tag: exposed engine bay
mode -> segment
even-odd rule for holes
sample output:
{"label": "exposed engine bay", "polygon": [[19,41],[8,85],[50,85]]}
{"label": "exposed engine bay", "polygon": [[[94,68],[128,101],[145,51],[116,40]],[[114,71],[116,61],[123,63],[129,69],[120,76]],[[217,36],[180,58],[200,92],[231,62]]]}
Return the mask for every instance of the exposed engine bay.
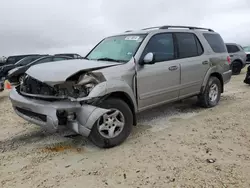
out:
{"label": "exposed engine bay", "polygon": [[58,99],[75,99],[79,98],[86,97],[96,85],[104,81],[105,81],[105,79],[101,72],[100,74],[99,72],[95,73],[90,72],[88,73],[79,73],[74,75],[67,79],[64,83],[58,84],[52,86],[48,84],[39,81],[32,77],[28,75],[25,75],[23,82],[20,86],[20,93],[26,96],[42,98],[47,98],[47,99],[51,98]]}

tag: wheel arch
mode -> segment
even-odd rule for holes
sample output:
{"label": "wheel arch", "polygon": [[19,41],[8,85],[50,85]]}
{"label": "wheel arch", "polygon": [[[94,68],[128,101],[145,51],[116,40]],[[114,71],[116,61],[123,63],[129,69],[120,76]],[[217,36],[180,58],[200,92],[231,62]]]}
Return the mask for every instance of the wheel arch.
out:
{"label": "wheel arch", "polygon": [[211,76],[216,77],[220,80],[222,92],[221,90],[221,93],[225,92],[224,91],[224,85],[223,78],[221,74],[217,72],[213,72],[215,73],[210,74],[210,77],[213,77]]}
{"label": "wheel arch", "polygon": [[137,124],[136,111],[135,106],[133,102],[133,101],[128,94],[122,91],[115,91],[117,92],[113,92],[109,94],[108,93],[108,98],[117,98],[122,100],[128,105],[132,112],[133,116],[133,124],[135,125]]}
{"label": "wheel arch", "polygon": [[216,71],[211,70],[209,71],[208,71],[203,81],[203,83],[201,88],[201,92],[202,94],[205,90],[205,88],[210,77],[212,76],[217,77],[220,81],[222,90],[221,93],[224,93],[224,82],[222,74]]}
{"label": "wheel arch", "polygon": [[105,99],[108,98],[113,97],[121,99],[128,104],[133,114],[133,123],[135,126],[137,122],[136,120],[137,104],[136,98],[132,89],[126,82],[119,80],[114,80],[112,81],[107,81],[100,84],[93,89],[89,95],[88,98],[93,98],[100,97]]}
{"label": "wheel arch", "polygon": [[238,59],[234,59],[231,64],[233,64],[235,62],[240,62],[243,67],[243,61],[241,59],[237,58]]}

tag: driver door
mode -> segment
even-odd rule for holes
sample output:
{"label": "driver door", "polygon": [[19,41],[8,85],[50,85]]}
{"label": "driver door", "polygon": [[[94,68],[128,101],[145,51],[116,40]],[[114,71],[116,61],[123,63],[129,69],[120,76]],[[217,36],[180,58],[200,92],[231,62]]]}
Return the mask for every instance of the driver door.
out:
{"label": "driver door", "polygon": [[138,107],[139,111],[145,110],[171,101],[177,100],[179,96],[180,84],[180,71],[181,71],[179,62],[175,59],[176,57],[176,52],[172,33],[160,33],[162,34],[157,34],[151,37],[142,54],[141,61],[147,53],[152,52],[154,55],[154,64],[150,64],[138,65],[137,74],[137,85]]}

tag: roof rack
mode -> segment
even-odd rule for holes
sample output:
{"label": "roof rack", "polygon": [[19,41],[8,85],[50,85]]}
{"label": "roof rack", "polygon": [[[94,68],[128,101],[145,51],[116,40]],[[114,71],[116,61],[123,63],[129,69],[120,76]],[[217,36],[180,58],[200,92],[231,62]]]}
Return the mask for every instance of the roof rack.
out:
{"label": "roof rack", "polygon": [[192,30],[196,29],[207,30],[211,32],[213,32],[215,31],[209,28],[194,27],[192,26],[180,26],[168,25],[164,25],[166,26],[151,27],[140,29],[142,30],[157,29],[162,29],[177,28],[183,28]]}
{"label": "roof rack", "polygon": [[143,30],[156,29],[158,28],[158,30],[161,26],[156,27],[155,25],[155,27],[151,27],[140,29]]}
{"label": "roof rack", "polygon": [[[144,28],[140,30],[143,30],[155,29],[159,29],[161,27],[150,27],[148,28]],[[134,31],[132,30],[129,30],[125,31],[125,33]]]}
{"label": "roof rack", "polygon": [[[177,28],[181,28],[193,30],[197,29],[211,31],[209,32],[213,32],[215,31],[209,28],[196,27],[190,26],[180,26],[170,25],[166,25],[164,26],[157,26],[140,29],[143,30],[158,29],[162,29]],[[127,32],[132,32],[132,30],[126,30],[128,31],[124,31]]]}
{"label": "roof rack", "polygon": [[162,29],[177,28],[184,28],[192,30],[196,29],[207,30],[213,32],[215,31],[209,28],[194,27],[192,26],[179,26],[165,25],[167,26],[162,26],[158,29]]}

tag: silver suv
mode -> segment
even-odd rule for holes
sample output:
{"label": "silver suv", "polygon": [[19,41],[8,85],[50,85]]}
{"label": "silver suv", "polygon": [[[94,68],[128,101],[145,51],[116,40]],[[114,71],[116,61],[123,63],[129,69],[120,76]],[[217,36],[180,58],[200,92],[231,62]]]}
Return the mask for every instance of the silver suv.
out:
{"label": "silver suv", "polygon": [[244,50],[239,44],[233,43],[226,43],[226,46],[231,59],[231,64],[232,74],[236,75],[240,74],[241,70],[246,66],[247,55]]}
{"label": "silver suv", "polygon": [[160,27],[147,28],[136,31],[129,31],[103,39],[82,59],[71,60],[47,63],[33,66],[27,70],[22,84],[14,88],[10,93],[10,98],[16,113],[23,118],[38,125],[54,130],[66,127],[81,135],[89,137],[92,142],[99,147],[108,148],[121,144],[130,135],[133,125],[137,124],[136,113],[167,103],[190,97],[197,96],[201,106],[209,108],[217,105],[224,90],[224,85],[231,80],[230,58],[223,40],[219,34],[210,29],[182,26],[162,26]]}

